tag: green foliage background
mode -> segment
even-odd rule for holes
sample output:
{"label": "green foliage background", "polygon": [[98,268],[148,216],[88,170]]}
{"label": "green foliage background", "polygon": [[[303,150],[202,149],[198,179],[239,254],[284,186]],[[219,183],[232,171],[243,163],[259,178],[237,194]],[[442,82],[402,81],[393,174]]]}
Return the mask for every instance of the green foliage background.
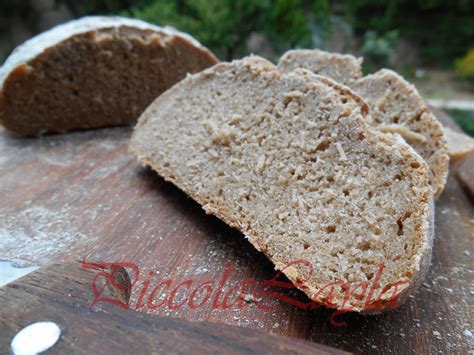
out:
{"label": "green foliage background", "polygon": [[418,45],[424,65],[452,66],[454,59],[463,56],[474,43],[474,0],[355,0],[341,1],[319,0],[127,0],[56,0],[68,4],[76,16],[91,14],[113,13],[132,16],[161,25],[170,25],[190,33],[206,45],[227,59],[237,56],[244,50],[243,46],[252,31],[264,32],[270,39],[274,48],[279,51],[292,47],[312,47],[315,43],[315,27],[318,36],[326,36],[331,33],[334,16],[342,18],[350,24],[355,33],[364,39],[362,45],[365,55],[373,57],[374,61],[380,65],[384,65],[390,51],[398,38],[406,38]]}
{"label": "green foliage background", "polygon": [[462,56],[474,43],[474,1],[470,0],[389,0],[385,1],[367,0],[351,0],[346,2],[347,6],[347,14],[356,32],[363,32],[369,29],[381,33],[398,29],[401,37],[409,39],[418,44],[425,64],[435,64],[442,65],[451,64],[453,59]]}
{"label": "green foliage background", "polygon": [[[55,0],[56,5],[66,5],[75,17],[94,14],[114,14],[134,17],[160,25],[169,25],[191,34],[217,54],[220,59],[227,60],[247,54],[246,43],[253,32],[264,33],[269,40],[275,57],[270,59],[276,60],[280,54],[290,48],[307,47],[324,47],[327,39],[338,30],[349,32],[354,40],[354,49],[364,56],[364,65],[372,71],[379,67],[388,67],[391,53],[400,40],[406,39],[418,48],[423,65],[431,67],[446,67],[455,69],[458,76],[467,82],[474,82],[474,0],[328,0],[81,0]],[[37,14],[31,0],[0,0],[0,31],[6,33],[11,19],[21,19],[31,32],[38,32]],[[474,132],[472,112],[451,112],[467,131]],[[408,68],[397,68],[407,73],[414,72]]]}

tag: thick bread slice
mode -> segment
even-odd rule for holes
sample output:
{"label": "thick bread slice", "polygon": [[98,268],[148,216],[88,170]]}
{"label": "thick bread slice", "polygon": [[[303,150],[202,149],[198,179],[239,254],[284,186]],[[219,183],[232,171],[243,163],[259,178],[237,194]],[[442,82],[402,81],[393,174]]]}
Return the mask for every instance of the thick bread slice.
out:
{"label": "thick bread slice", "polygon": [[362,69],[362,58],[356,58],[351,55],[344,55],[336,53],[332,53],[316,49],[311,50],[305,49],[287,51],[281,58],[278,64],[278,68],[283,71],[288,72],[292,71],[298,68],[303,68],[311,71],[316,74],[328,77],[340,83],[348,85],[363,76]]}
{"label": "thick bread slice", "polygon": [[440,195],[444,188],[447,178],[449,166],[449,159],[446,138],[441,124],[432,113],[414,86],[410,84],[392,70],[382,69],[373,74],[364,77],[358,80],[351,87],[368,102],[373,125],[383,132],[399,133],[430,166],[430,181],[436,199]]}
{"label": "thick bread slice", "polygon": [[445,135],[446,133],[447,141],[448,153],[450,157],[450,161],[455,162],[462,159],[466,156],[474,152],[474,139],[471,137],[463,133],[459,133],[454,131],[448,127],[444,127]]}
{"label": "thick bread slice", "polygon": [[[288,72],[298,67],[314,71],[315,73],[322,74],[347,85],[365,100],[369,107],[369,123],[381,131],[400,134],[425,160],[430,168],[430,181],[435,197],[439,196],[443,190],[447,178],[449,166],[449,159],[446,140],[442,126],[431,112],[414,86],[409,83],[392,70],[382,69],[375,73],[364,77],[360,76],[361,60],[349,55],[345,55],[324,52],[319,50],[294,50],[286,53],[281,59],[278,66],[281,71]],[[318,72],[312,69],[317,62]],[[345,79],[340,79],[342,75],[347,75]],[[351,56],[352,60],[346,58]]]}
{"label": "thick bread slice", "polygon": [[72,129],[129,124],[134,122],[153,99],[191,72],[197,72],[218,62],[213,54],[188,35],[169,28],[158,27],[138,20],[116,17],[86,17],[56,27],[33,38],[16,49],[6,61],[0,70],[0,122],[9,130],[21,135],[37,135],[48,132],[64,132]]}
{"label": "thick bread slice", "polygon": [[[142,164],[147,165],[195,199],[209,214],[213,214],[240,231],[301,289],[314,300],[327,306],[363,312],[379,311],[391,307],[392,285],[398,283],[398,302],[402,300],[422,279],[429,265],[432,240],[432,202],[426,163],[401,138],[372,130],[364,120],[364,108],[359,99],[346,88],[333,87],[305,69],[282,75],[274,65],[258,57],[251,57],[229,63],[221,63],[198,74],[190,75],[154,101],[140,118],[131,140],[130,150]],[[367,285],[374,283],[372,297],[361,296],[360,284]],[[383,263],[383,273],[377,277],[377,269]]]}

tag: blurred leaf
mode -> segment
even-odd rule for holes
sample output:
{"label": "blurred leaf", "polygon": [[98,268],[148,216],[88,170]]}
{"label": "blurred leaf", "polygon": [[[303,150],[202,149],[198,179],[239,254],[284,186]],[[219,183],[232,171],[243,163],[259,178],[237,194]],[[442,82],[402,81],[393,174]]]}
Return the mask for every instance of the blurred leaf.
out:
{"label": "blurred leaf", "polygon": [[474,111],[469,111],[454,109],[450,110],[446,110],[450,115],[461,128],[472,137],[474,137]]}
{"label": "blurred leaf", "polygon": [[474,82],[474,48],[472,48],[462,57],[455,61],[455,69],[457,74],[462,78]]}

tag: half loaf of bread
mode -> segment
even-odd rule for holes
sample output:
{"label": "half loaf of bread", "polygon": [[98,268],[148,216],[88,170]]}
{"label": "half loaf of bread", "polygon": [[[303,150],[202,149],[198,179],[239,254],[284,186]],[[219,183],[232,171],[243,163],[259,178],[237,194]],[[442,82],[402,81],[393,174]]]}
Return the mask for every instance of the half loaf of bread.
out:
{"label": "half loaf of bread", "polygon": [[0,122],[9,130],[21,135],[38,135],[48,132],[64,132],[72,129],[129,124],[134,122],[153,99],[191,72],[198,72],[218,62],[213,54],[188,35],[169,28],[158,27],[139,20],[116,17],[85,17],[56,27],[33,38],[16,49],[9,57],[0,70]]}
{"label": "half loaf of bread", "polygon": [[373,74],[363,77],[361,68],[362,60],[352,56],[326,52],[319,50],[292,50],[284,54],[280,60],[278,67],[282,72],[289,72],[298,68],[307,69],[317,74],[323,75],[349,86],[352,89],[366,101],[369,107],[369,113],[368,122],[382,132],[398,133],[422,156],[430,168],[430,181],[435,197],[439,196],[443,190],[447,178],[449,166],[449,159],[446,140],[442,126],[429,109],[415,87],[392,70],[383,69]]}
{"label": "half loaf of bread", "polygon": [[[365,123],[366,108],[363,101],[346,88],[304,70],[281,74],[273,64],[258,57],[251,57],[229,63],[221,63],[198,74],[190,75],[156,99],[140,118],[131,139],[130,150],[142,164],[149,166],[200,203],[207,213],[215,215],[231,226],[240,230],[256,248],[264,253],[299,288],[315,301],[333,308],[363,312],[381,311],[404,299],[407,294],[416,287],[428,268],[431,252],[433,222],[431,193],[426,163],[402,139],[373,130]],[[373,295],[367,296],[370,287]]]}

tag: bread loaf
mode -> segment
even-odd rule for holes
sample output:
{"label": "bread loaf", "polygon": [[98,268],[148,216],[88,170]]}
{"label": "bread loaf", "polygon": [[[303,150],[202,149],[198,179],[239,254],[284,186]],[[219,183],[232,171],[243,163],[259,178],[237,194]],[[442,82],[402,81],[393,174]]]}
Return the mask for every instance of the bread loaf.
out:
{"label": "bread loaf", "polygon": [[21,135],[38,135],[48,132],[63,132],[73,129],[128,124],[133,123],[152,100],[190,72],[197,72],[218,62],[213,54],[188,35],[169,28],[158,27],[139,20],[116,17],[100,17],[94,16],[80,19],[58,26],[33,38],[16,49],[8,58],[0,70],[0,122],[9,130]]}
{"label": "bread loaf", "polygon": [[278,67],[281,71],[288,72],[298,68],[303,68],[329,77],[350,87],[368,103],[370,115],[367,119],[370,124],[383,132],[398,133],[420,154],[430,167],[430,181],[435,197],[439,196],[443,190],[447,177],[449,165],[449,158],[447,152],[446,139],[441,125],[429,109],[416,89],[399,75],[391,70],[384,69],[362,78],[361,67],[362,60],[348,55],[344,55],[316,50],[293,50],[284,54],[280,60]]}
{"label": "bread loaf", "polygon": [[[383,134],[370,128],[364,119],[367,111],[364,102],[348,89],[305,70],[282,74],[269,62],[256,56],[228,63],[221,63],[200,73],[191,75],[164,93],[151,104],[140,118],[132,136],[129,149],[143,165],[149,166],[166,179],[172,182],[202,205],[205,211],[218,217],[231,226],[240,230],[257,249],[261,251],[299,288],[315,301],[333,308],[363,312],[381,311],[393,306],[393,284],[398,286],[396,302],[401,302],[419,283],[428,268],[431,252],[433,226],[432,197],[426,164],[413,149],[397,136]],[[375,302],[361,295],[361,286],[372,283]],[[382,275],[375,276],[382,264]],[[335,287],[332,295],[329,290],[331,285]]]}

